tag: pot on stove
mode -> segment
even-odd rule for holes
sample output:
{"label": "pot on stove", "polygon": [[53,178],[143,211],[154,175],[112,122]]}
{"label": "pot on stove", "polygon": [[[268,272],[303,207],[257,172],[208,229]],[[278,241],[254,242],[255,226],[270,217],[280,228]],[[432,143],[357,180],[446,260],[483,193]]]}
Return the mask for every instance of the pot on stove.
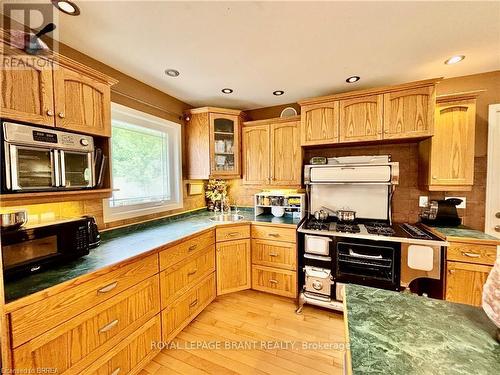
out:
{"label": "pot on stove", "polygon": [[327,212],[323,210],[318,210],[320,211],[315,211],[313,215],[315,219],[319,221],[323,221],[327,220],[329,215],[328,214]]}

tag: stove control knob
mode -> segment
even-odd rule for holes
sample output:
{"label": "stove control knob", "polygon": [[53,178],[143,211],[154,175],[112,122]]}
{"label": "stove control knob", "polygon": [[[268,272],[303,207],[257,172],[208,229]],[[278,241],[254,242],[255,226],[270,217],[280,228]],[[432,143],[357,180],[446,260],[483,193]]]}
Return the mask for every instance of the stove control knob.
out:
{"label": "stove control knob", "polygon": [[83,146],[88,146],[89,144],[88,140],[84,138],[83,137],[80,141],[80,144]]}

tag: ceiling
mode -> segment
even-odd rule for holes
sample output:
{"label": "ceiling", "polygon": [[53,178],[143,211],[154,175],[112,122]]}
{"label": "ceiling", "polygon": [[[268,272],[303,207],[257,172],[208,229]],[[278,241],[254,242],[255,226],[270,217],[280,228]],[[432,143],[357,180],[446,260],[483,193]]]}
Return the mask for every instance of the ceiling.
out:
{"label": "ceiling", "polygon": [[[500,69],[500,2],[306,2],[237,2],[89,1],[75,0],[81,9],[81,16],[75,17],[60,14],[59,19],[59,37],[61,41],[123,72],[194,106],[210,105],[249,109],[293,102],[303,98],[350,90],[444,76],[451,77]],[[455,54],[467,55],[465,60],[455,65],[443,65],[444,60]],[[178,69],[181,74],[175,78],[166,76],[163,71],[168,68]],[[362,76],[357,84],[346,84],[345,79],[352,75]],[[221,89],[228,87],[235,91],[230,95],[221,94]],[[278,97],[271,95],[274,90],[285,90],[285,95]]]}

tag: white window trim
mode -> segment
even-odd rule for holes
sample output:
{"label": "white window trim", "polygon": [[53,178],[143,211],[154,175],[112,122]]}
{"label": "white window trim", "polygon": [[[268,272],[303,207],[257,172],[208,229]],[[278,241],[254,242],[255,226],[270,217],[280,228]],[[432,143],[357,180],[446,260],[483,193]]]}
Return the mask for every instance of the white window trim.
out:
{"label": "white window trim", "polygon": [[[105,223],[147,215],[182,208],[183,204],[182,160],[182,152],[181,125],[131,108],[113,102],[111,105],[112,114],[112,118],[122,119],[129,122],[152,129],[169,131],[169,160],[171,160],[169,167],[173,167],[171,184],[172,200],[166,203],[149,203],[119,207],[110,207],[109,203],[110,199],[103,199],[103,218]],[[111,180],[112,187],[113,186],[111,146],[109,159]]]}

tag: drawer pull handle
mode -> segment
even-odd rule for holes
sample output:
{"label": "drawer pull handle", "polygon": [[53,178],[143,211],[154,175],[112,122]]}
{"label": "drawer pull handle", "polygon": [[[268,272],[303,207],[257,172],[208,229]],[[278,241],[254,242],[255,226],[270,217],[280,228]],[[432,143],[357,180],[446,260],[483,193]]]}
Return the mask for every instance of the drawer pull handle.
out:
{"label": "drawer pull handle", "polygon": [[190,272],[188,272],[187,276],[191,276],[197,273],[197,269],[194,270]]}
{"label": "drawer pull handle", "polygon": [[99,333],[104,333],[109,331],[115,327],[118,324],[119,320],[117,319],[115,319],[101,328],[99,329]]}
{"label": "drawer pull handle", "polygon": [[107,285],[99,289],[98,289],[97,293],[106,293],[111,291],[117,287],[118,282],[114,282],[112,283]]}
{"label": "drawer pull handle", "polygon": [[198,301],[198,299],[195,300],[189,304],[190,309],[191,308],[197,305]]}
{"label": "drawer pull handle", "polygon": [[110,375],[118,375],[121,371],[121,367],[120,369],[119,367],[115,369]]}
{"label": "drawer pull handle", "polygon": [[278,237],[281,236],[277,233],[269,233],[268,235],[271,237]]}
{"label": "drawer pull handle", "polygon": [[462,255],[473,258],[479,258],[480,256],[480,254],[467,252],[462,252]]}
{"label": "drawer pull handle", "polygon": [[278,254],[276,253],[269,253],[269,256],[272,257],[278,257]]}
{"label": "drawer pull handle", "polygon": [[192,251],[196,249],[197,248],[197,244],[193,244],[195,245],[191,245],[188,249],[188,251]]}
{"label": "drawer pull handle", "polygon": [[447,271],[451,274],[454,274],[455,272],[455,270],[454,269],[450,269]]}
{"label": "drawer pull handle", "polygon": [[271,279],[270,278],[269,283],[274,284],[278,284],[278,281],[273,279]]}
{"label": "drawer pull handle", "polygon": [[239,233],[237,232],[233,232],[229,233],[225,236],[230,237],[234,237],[239,235]]}

